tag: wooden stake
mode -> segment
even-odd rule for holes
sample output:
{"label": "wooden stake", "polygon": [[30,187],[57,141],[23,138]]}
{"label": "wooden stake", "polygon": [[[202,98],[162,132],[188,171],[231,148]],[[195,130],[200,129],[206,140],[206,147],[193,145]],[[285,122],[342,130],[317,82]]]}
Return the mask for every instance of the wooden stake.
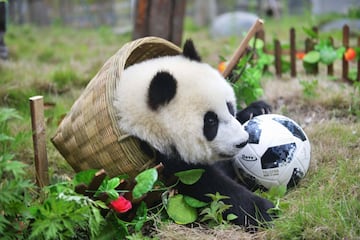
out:
{"label": "wooden stake", "polygon": [[240,58],[241,58],[245,51],[251,38],[255,35],[257,31],[261,30],[263,26],[263,20],[259,19],[257,19],[257,20],[252,26],[245,37],[240,44],[238,48],[235,52],[231,58],[224,71],[222,75],[224,76],[224,78],[228,77],[237,64]]}
{"label": "wooden stake", "polygon": [[[342,43],[346,50],[349,48],[349,27],[348,25],[344,25],[343,28],[343,43]],[[342,60],[342,78],[344,81],[348,81],[348,70],[349,66],[348,62],[345,58],[345,53]]]}
{"label": "wooden stake", "polygon": [[296,77],[297,74],[296,69],[296,33],[294,28],[291,28],[290,31],[290,59],[291,73],[291,77]]}
{"label": "wooden stake", "polygon": [[[317,63],[315,64],[314,65],[314,73],[315,75],[319,73],[319,64]],[[318,27],[314,26],[313,28],[312,26],[312,29],[316,34],[318,37]],[[311,45],[312,50],[314,50],[315,42],[312,42],[312,47]]]}
{"label": "wooden stake", "polygon": [[30,106],[32,125],[32,131],[34,151],[34,156],[36,175],[36,179],[37,185],[41,188],[49,184],[48,167],[48,162],[46,148],[45,122],[44,119],[44,105],[42,96],[35,96],[30,98]]}
{"label": "wooden stake", "polygon": [[274,54],[275,60],[275,67],[276,75],[281,78],[282,74],[282,64],[281,59],[282,53],[281,44],[279,40],[277,39],[274,40],[275,50]]}
{"label": "wooden stake", "polygon": [[[358,58],[357,63],[357,81],[360,82],[360,58]],[[357,47],[359,47],[360,49],[360,36],[358,36],[357,43]]]}
{"label": "wooden stake", "polygon": [[[332,63],[328,65],[327,68],[327,72],[328,76],[333,76],[334,74],[334,68],[333,63]],[[335,45],[334,44],[333,38],[331,36],[329,39],[331,46]]]}
{"label": "wooden stake", "polygon": [[87,190],[84,195],[89,197],[93,197],[95,193],[98,189],[103,181],[107,175],[105,170],[103,169],[102,169],[95,173],[95,175],[89,185]]}

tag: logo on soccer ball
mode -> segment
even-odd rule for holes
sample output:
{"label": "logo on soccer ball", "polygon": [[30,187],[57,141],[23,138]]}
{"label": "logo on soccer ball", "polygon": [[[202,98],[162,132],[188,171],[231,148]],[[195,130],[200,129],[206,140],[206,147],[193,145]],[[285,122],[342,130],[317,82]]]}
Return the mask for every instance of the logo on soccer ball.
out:
{"label": "logo on soccer ball", "polygon": [[247,161],[257,161],[257,157],[255,156],[242,154],[241,157],[242,160]]}

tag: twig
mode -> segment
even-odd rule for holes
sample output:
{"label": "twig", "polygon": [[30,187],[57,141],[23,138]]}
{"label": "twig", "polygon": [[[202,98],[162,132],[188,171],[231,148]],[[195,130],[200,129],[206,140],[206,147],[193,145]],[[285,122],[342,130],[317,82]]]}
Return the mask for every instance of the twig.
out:
{"label": "twig", "polygon": [[247,47],[250,40],[256,33],[257,32],[262,28],[263,24],[263,20],[259,19],[257,19],[248,32],[245,37],[240,44],[238,48],[233,55],[230,60],[225,69],[223,73],[223,75],[225,78],[229,76],[229,75],[235,67],[239,60],[242,56]]}

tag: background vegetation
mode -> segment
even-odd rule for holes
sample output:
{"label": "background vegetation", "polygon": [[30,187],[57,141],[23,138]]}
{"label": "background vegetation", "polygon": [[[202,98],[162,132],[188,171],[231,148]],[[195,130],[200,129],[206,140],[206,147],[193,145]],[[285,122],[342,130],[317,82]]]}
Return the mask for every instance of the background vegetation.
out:
{"label": "background vegetation", "polygon": [[[303,126],[311,141],[312,147],[312,162],[308,173],[296,188],[290,191],[280,200],[283,208],[282,215],[274,221],[274,226],[254,234],[245,233],[240,227],[224,225],[214,228],[208,228],[202,225],[195,225],[191,228],[170,223],[155,222],[153,236],[162,239],[323,239],[360,239],[360,185],[359,181],[360,163],[360,125],[359,121],[360,107],[359,85],[345,83],[335,77],[326,77],[321,73],[325,69],[320,69],[320,75],[312,76],[302,73],[295,79],[286,76],[280,79],[268,74],[262,81],[265,93],[263,98],[274,106],[274,112],[289,116]],[[17,26],[10,25],[5,39],[10,51],[10,60],[0,62],[0,107],[15,108],[18,113],[14,115],[2,131],[13,138],[11,145],[5,144],[2,149],[2,156],[8,153],[14,158],[28,165],[24,170],[27,181],[21,182],[22,186],[28,187],[29,182],[34,182],[34,174],[31,129],[28,98],[35,95],[43,95],[46,103],[47,145],[51,179],[54,184],[60,179],[68,179],[74,176],[73,171],[51,144],[49,139],[55,131],[59,122],[89,81],[96,73],[105,61],[125,43],[131,40],[130,34],[115,35],[110,28],[102,27],[95,30],[73,29],[57,25],[44,28],[37,28],[29,25]],[[215,40],[208,37],[208,31],[204,28],[196,28],[188,18],[186,22],[184,37],[193,39],[205,61],[216,67],[220,60],[220,56],[229,57],[240,42],[240,38],[232,38]],[[288,42],[288,31],[291,26],[300,30],[303,26],[310,27],[322,20],[307,16],[265,20],[265,29],[268,40],[275,36],[284,42]],[[339,33],[334,31],[330,33],[335,39],[335,43],[341,41]],[[340,62],[335,63],[335,76],[339,76]],[[7,175],[1,175],[2,187]],[[311,83],[312,87],[303,83]]]}

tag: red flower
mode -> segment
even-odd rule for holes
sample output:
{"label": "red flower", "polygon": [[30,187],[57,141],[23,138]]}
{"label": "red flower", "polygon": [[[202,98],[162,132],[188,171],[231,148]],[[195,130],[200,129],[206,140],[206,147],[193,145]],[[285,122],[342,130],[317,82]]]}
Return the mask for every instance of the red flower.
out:
{"label": "red flower", "polygon": [[296,54],[296,58],[302,60],[304,58],[305,54],[304,52],[297,52]]}
{"label": "red flower", "polygon": [[119,196],[119,198],[110,202],[110,208],[111,208],[117,212],[121,213],[125,213],[126,212],[132,208],[132,206],[131,202],[122,196]]}

